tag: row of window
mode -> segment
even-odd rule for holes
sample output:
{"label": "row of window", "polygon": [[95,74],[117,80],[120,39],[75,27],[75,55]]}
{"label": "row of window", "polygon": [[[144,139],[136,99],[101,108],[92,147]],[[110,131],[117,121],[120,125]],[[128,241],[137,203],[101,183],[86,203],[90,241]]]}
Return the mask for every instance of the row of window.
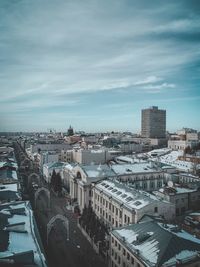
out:
{"label": "row of window", "polygon": [[[103,218],[104,218],[110,222],[111,222],[111,215],[107,213],[107,212],[97,205],[95,203],[95,210],[100,213],[101,216],[102,214]],[[124,214],[124,222],[125,224],[129,224],[131,221],[130,222],[130,217],[128,215]],[[113,217],[112,218],[112,223],[113,227],[115,225],[117,227],[122,225],[118,225],[118,224],[117,220],[116,223]],[[122,213],[121,209],[118,214],[118,212],[117,209],[118,211],[117,207],[116,210],[117,212],[114,214],[118,215],[119,214],[119,218],[122,219]]]}
{"label": "row of window", "polygon": [[[112,245],[111,247],[115,247],[115,249],[112,248],[111,251],[111,255],[114,260],[120,265],[123,259],[123,266],[126,266],[126,263],[131,263],[131,265],[138,264],[135,266],[140,267],[140,265],[139,263],[135,261],[135,258],[131,256],[129,252],[124,248],[121,245],[117,240],[112,237],[111,239]],[[123,250],[123,255],[121,258],[121,250]],[[111,265],[114,266],[116,266],[115,265]],[[114,262],[112,263],[114,264]]]}

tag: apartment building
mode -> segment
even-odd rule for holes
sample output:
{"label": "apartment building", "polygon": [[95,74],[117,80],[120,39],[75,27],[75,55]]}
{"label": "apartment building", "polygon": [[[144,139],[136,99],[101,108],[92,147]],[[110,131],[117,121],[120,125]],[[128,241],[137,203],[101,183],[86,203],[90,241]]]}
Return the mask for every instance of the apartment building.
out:
{"label": "apartment building", "polygon": [[117,164],[111,165],[111,169],[116,173],[117,179],[121,182],[127,183],[127,182],[132,185],[135,189],[140,189],[142,190],[152,192],[150,191],[156,190],[162,187],[165,182],[165,177],[163,169],[157,167],[155,163],[151,162],[138,162],[140,163],[126,164]]}
{"label": "apartment building", "polygon": [[130,224],[131,223],[137,223],[145,214],[154,215],[159,215],[163,216],[166,220],[170,221],[174,220],[175,216],[175,205],[171,203],[160,199],[146,192],[130,188],[124,185],[113,180],[104,180],[95,184],[92,190],[92,205],[93,209],[98,217],[108,226],[113,227],[118,227]]}

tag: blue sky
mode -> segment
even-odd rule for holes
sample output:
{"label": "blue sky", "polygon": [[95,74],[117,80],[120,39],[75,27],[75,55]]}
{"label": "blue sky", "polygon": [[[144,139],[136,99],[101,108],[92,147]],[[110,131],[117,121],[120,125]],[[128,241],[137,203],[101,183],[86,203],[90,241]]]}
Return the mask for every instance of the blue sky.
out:
{"label": "blue sky", "polygon": [[9,0],[0,0],[0,7],[0,131],[44,131],[51,128],[64,132],[70,124],[77,130],[94,131],[125,130],[140,132],[141,109],[154,105],[167,110],[167,130],[174,131],[183,127],[190,127],[200,130],[200,2],[191,0],[174,1],[96,0],[87,1],[77,0]]}

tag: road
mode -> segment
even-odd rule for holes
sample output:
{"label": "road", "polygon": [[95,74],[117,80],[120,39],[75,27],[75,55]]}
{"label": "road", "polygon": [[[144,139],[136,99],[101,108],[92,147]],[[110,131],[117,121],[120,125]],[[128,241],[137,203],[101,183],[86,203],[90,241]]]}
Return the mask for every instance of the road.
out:
{"label": "road", "polygon": [[[41,237],[49,267],[94,267],[105,267],[106,265],[100,256],[96,254],[92,247],[88,241],[83,235],[77,226],[77,218],[74,213],[70,210],[66,209],[66,198],[62,197],[57,197],[54,193],[50,192],[50,209],[47,209],[47,198],[43,191],[41,192],[38,198],[34,212],[37,224]],[[67,232],[62,222],[57,220],[49,235],[48,244],[47,243],[47,224],[51,218],[57,215],[58,213],[67,217],[69,221],[69,240],[67,240]],[[29,197],[33,207],[34,207],[34,194],[30,193],[32,192],[26,188],[27,180],[28,175],[32,172],[37,172],[36,168],[31,170],[30,168],[26,168],[22,170],[19,170],[18,174],[21,179],[22,188],[25,193],[29,192]],[[27,156],[23,150],[18,143],[15,143],[15,153],[19,166],[22,159],[23,161],[23,155]],[[41,178],[42,186],[47,186]]]}
{"label": "road", "polygon": [[[51,208],[48,212],[42,209],[46,208],[46,203],[47,199],[45,195],[41,193],[41,195],[38,201],[37,205],[40,209],[35,212],[41,235],[47,255],[49,266],[56,266],[63,267],[61,266],[80,267],[105,267],[106,265],[99,256],[95,252],[90,244],[87,240],[83,235],[80,230],[77,226],[77,218],[75,214],[70,210],[66,209],[66,199],[57,197],[51,192]],[[46,226],[48,222],[51,218],[57,214],[61,214],[67,217],[69,221],[69,242],[67,239],[67,232],[62,222],[58,220],[49,235],[48,244],[47,246],[46,242],[47,238],[46,235],[47,231]]]}

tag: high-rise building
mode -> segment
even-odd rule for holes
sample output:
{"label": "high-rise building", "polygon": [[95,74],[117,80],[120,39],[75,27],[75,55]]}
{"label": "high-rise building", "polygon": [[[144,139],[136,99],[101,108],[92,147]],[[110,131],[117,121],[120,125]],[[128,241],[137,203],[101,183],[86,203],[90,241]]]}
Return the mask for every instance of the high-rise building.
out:
{"label": "high-rise building", "polygon": [[165,138],[166,136],[166,110],[159,110],[157,106],[153,106],[147,109],[143,109],[142,112],[141,129],[141,133],[142,137],[151,138]]}

